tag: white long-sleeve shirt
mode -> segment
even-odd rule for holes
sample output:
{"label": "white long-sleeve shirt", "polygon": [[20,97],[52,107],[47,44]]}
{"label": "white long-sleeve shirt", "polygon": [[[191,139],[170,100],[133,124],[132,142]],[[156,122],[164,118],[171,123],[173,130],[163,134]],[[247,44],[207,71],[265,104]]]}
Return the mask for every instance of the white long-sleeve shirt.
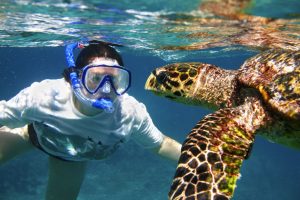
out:
{"label": "white long-sleeve shirt", "polygon": [[132,138],[144,147],[149,148],[159,147],[163,139],[163,135],[154,125],[144,105],[131,96],[125,94],[117,98],[114,103],[115,109],[113,113],[102,112],[94,116],[87,116],[82,114],[74,107],[72,91],[70,85],[63,79],[56,79],[54,80],[45,80],[41,82],[35,82],[29,87],[21,91],[14,97],[8,101],[0,101],[0,124],[12,128],[20,127],[30,123],[33,123],[37,136],[38,141],[42,148],[44,150],[51,155],[57,156],[67,160],[75,160],[80,161],[94,159],[101,159],[106,157],[112,153],[123,143]]}

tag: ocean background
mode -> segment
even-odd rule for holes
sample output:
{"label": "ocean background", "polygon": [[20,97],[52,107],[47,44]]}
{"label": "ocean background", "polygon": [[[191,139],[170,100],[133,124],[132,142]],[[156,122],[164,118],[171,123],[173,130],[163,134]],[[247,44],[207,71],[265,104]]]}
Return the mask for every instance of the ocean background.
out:
{"label": "ocean background", "polygon": [[[66,65],[63,46],[68,43],[85,39],[98,39],[120,43],[125,46],[118,49],[123,57],[125,66],[132,71],[133,80],[129,94],[145,104],[156,126],[165,134],[182,143],[190,130],[200,119],[211,111],[204,108],[181,104],[156,96],[143,88],[147,77],[154,68],[168,63],[194,61],[211,63],[229,69],[236,69],[248,58],[258,53],[259,49],[236,45],[231,45],[195,50],[164,50],[164,46],[189,44],[197,40],[183,37],[184,32],[173,32],[180,26],[184,25],[189,26],[188,22],[180,22],[169,20],[179,16],[194,16],[201,2],[197,0],[173,1],[162,0],[122,1],[29,1],[19,0],[11,1],[5,0],[0,2],[0,100],[7,100],[35,81],[59,78]],[[88,166],[87,173],[78,198],[80,200],[108,199],[113,200],[166,200],[170,185],[176,168],[176,164],[163,159],[130,141],[109,158],[102,161],[91,161]],[[233,200],[298,200],[300,196],[300,152],[268,141],[257,135],[249,160],[244,161]],[[47,180],[47,156],[38,150],[33,150],[14,159],[0,167],[0,200],[35,200],[43,199]],[[260,1],[256,0],[246,13],[275,18],[291,19],[300,17],[300,0],[266,0]],[[297,30],[294,34],[299,37],[299,23],[295,23],[293,30]],[[161,19],[162,14],[168,18]]]}

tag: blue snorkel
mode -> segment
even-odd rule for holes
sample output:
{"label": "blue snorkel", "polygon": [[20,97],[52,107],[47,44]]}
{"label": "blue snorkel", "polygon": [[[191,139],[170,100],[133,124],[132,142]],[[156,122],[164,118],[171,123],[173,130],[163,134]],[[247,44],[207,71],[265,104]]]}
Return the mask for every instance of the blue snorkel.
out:
{"label": "blue snorkel", "polygon": [[77,73],[75,69],[75,64],[74,60],[73,51],[78,48],[83,48],[89,45],[89,42],[76,42],[78,43],[73,43],[66,46],[65,53],[67,63],[70,70],[70,80],[72,87],[73,92],[80,102],[87,106],[91,106],[99,109],[103,109],[104,111],[108,113],[112,113],[114,110],[113,104],[112,100],[108,98],[90,99],[85,96],[82,91],[82,86],[79,78]]}

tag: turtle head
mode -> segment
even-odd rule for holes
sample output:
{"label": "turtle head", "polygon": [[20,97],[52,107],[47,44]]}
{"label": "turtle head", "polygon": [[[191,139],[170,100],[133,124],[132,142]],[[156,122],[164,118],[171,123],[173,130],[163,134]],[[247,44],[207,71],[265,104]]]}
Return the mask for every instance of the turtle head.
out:
{"label": "turtle head", "polygon": [[156,95],[163,96],[176,101],[183,102],[191,101],[191,95],[192,91],[195,86],[195,84],[197,77],[197,68],[195,68],[189,64],[181,63],[177,63],[175,64],[170,64],[156,69],[152,71],[151,75],[149,76],[145,85],[145,88],[155,93]]}
{"label": "turtle head", "polygon": [[234,87],[227,87],[232,85],[236,77],[236,73],[231,72],[228,70],[224,70],[214,65],[196,62],[198,63],[178,63],[170,64],[154,69],[148,78],[145,85],[145,89],[151,91],[157,95],[166,97],[177,102],[194,105],[200,105],[211,108],[218,108],[227,102],[233,93]]}

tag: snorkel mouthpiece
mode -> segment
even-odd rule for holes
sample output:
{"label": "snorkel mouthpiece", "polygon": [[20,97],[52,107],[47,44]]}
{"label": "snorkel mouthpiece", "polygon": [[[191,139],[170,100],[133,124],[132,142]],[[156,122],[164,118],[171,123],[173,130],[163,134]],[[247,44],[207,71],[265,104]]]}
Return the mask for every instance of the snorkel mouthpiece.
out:
{"label": "snorkel mouthpiece", "polygon": [[108,98],[90,99],[85,96],[82,91],[80,87],[73,86],[72,88],[74,93],[78,100],[87,106],[91,106],[96,108],[101,109],[108,113],[112,113],[114,110],[113,101],[109,98]]}
{"label": "snorkel mouthpiece", "polygon": [[[66,60],[71,72],[70,75],[70,80],[72,87],[72,89],[75,95],[78,99],[79,101],[88,106],[91,106],[99,109],[103,109],[104,111],[108,113],[112,113],[114,110],[112,99],[108,98],[90,99],[85,96],[82,91],[82,87],[83,87],[75,69],[75,64],[73,55],[73,51],[78,48],[83,48],[89,45],[89,42],[78,42],[76,43],[70,44],[66,46],[65,52]],[[110,87],[108,83],[108,87],[104,90],[110,92]]]}
{"label": "snorkel mouthpiece", "polygon": [[92,104],[92,106],[96,107],[97,108],[102,109],[106,112],[108,113],[112,113],[114,111],[113,102],[112,103],[111,99],[105,98],[101,98],[99,99]]}

